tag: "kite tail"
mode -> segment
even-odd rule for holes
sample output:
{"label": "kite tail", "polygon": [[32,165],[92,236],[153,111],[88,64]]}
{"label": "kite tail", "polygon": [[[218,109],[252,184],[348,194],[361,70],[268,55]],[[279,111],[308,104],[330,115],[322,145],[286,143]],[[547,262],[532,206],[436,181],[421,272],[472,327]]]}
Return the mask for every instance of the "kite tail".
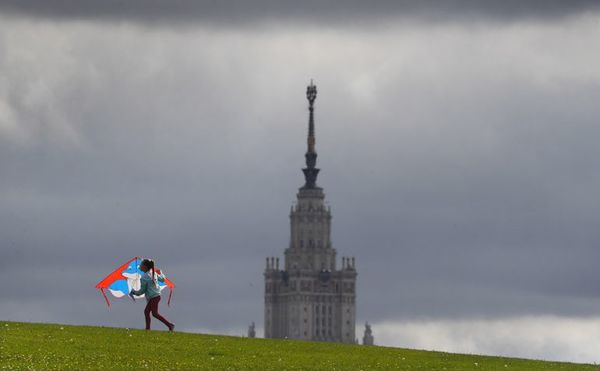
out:
{"label": "kite tail", "polygon": [[100,289],[109,308],[110,308],[111,304],[110,306],[110,302],[107,297],[104,291],[104,289]]}
{"label": "kite tail", "polygon": [[171,300],[173,291],[173,288],[170,288],[169,292],[168,305],[170,307]]}

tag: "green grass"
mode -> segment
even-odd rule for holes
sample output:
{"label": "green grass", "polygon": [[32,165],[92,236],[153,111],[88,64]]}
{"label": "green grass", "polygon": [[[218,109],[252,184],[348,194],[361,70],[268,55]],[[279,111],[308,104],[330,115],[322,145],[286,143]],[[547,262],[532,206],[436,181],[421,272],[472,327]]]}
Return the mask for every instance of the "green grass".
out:
{"label": "green grass", "polygon": [[173,333],[112,328],[8,322],[0,322],[0,369],[66,369],[73,370],[96,369],[141,369],[164,370],[170,369],[247,370],[449,370],[598,370],[600,366],[549,362],[486,356],[465,355],[394,348],[284,340],[252,339],[238,337],[183,333]]}

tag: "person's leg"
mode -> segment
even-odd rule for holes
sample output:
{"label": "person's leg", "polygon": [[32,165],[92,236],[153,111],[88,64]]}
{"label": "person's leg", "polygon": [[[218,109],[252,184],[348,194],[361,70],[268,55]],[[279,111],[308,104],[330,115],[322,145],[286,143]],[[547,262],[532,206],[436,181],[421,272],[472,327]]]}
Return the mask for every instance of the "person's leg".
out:
{"label": "person's leg", "polygon": [[158,305],[160,301],[161,297],[157,295],[157,297],[151,299],[150,302],[152,303],[151,307],[152,315],[159,320],[164,324],[171,330],[173,326],[173,324],[169,322],[166,318],[159,314],[158,309]]}
{"label": "person's leg", "polygon": [[148,301],[146,306],[144,310],[146,329],[146,330],[150,330],[150,326],[151,320],[150,316],[151,308],[151,303],[152,302]]}

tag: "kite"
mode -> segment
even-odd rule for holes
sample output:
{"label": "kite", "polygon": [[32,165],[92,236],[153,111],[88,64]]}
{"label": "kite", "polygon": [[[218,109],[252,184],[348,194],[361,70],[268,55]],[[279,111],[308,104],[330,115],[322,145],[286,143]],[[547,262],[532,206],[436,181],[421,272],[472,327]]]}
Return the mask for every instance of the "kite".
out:
{"label": "kite", "polygon": [[[139,290],[141,283],[141,278],[144,273],[139,268],[142,258],[138,257],[134,257],[119,267],[96,285],[95,287],[100,290],[108,306],[110,307],[110,302],[105,292],[106,289],[114,296],[118,298],[128,296],[132,289]],[[170,291],[168,301],[168,305],[170,305],[172,295],[175,285],[172,281],[165,277],[163,282],[157,280],[157,282],[161,291],[167,287],[168,287]],[[155,271],[157,275],[161,274],[161,269],[156,269]],[[134,297],[138,298],[145,297],[142,295]]]}

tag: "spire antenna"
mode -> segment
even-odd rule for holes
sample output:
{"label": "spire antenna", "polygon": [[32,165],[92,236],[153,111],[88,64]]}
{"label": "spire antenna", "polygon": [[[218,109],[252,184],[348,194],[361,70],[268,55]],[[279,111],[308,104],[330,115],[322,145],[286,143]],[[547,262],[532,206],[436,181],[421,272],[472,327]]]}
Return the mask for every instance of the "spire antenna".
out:
{"label": "spire antenna", "polygon": [[305,184],[302,188],[309,189],[316,188],[316,180],[319,170],[315,167],[316,165],[317,154],[315,150],[315,135],[314,112],[314,104],[317,94],[317,88],[312,79],[309,86],[307,86],[306,95],[309,105],[309,119],[307,143],[307,151],[305,155],[306,162],[306,166],[303,170],[305,177]]}

